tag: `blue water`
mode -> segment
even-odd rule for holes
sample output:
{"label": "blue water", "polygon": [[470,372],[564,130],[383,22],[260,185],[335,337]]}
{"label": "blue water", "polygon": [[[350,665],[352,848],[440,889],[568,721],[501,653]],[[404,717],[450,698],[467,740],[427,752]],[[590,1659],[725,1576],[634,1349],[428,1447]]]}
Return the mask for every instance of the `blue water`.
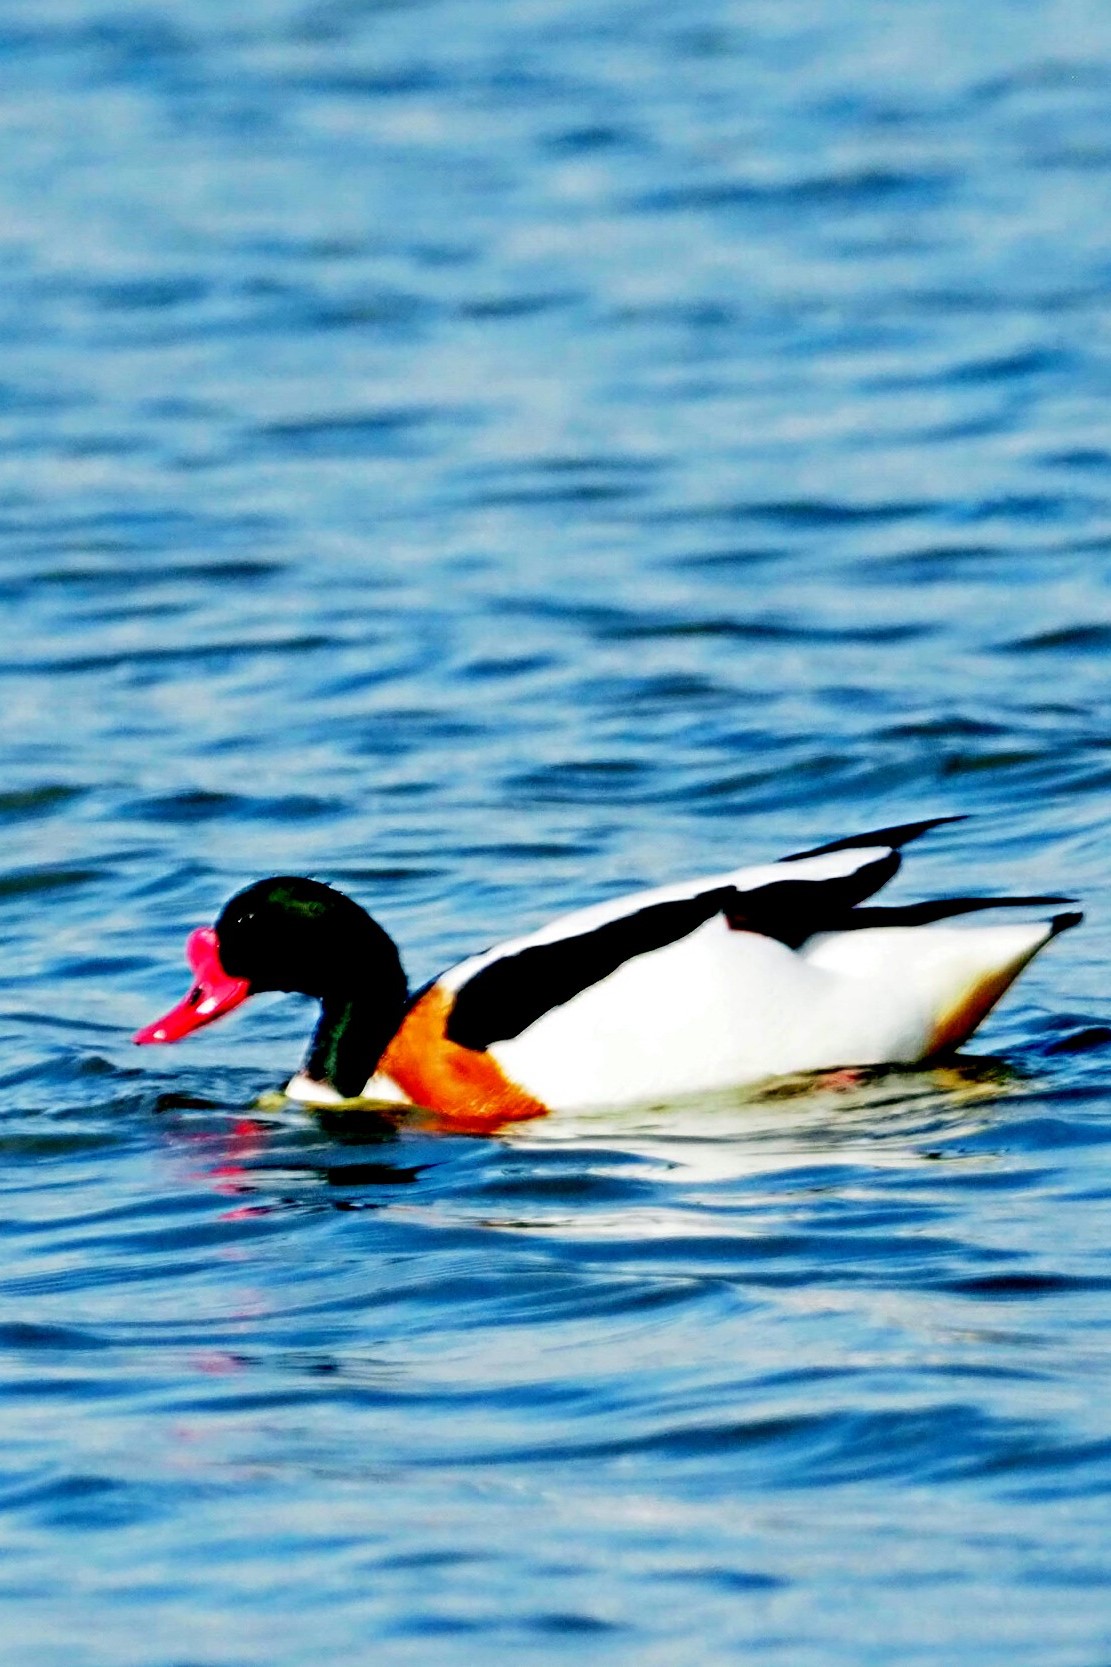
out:
{"label": "blue water", "polygon": [[[1111,10],[1090,0],[917,1],[653,0],[3,0],[0,4],[0,911],[4,948],[0,1033],[0,1634],[16,1667],[305,1667],[320,1660],[713,1667],[1104,1667],[1111,1658],[1111,945],[1107,823],[1111,796]],[[295,1068],[312,1018],[307,1002],[271,996],[177,1049],[135,1051],[128,1034],[183,993],[183,936],[253,876],[308,872],[350,888],[400,940],[414,984],[458,956],[576,905],[892,820],[970,812],[917,849],[895,895],[992,889],[1075,893],[1089,919],[1037,962],[957,1067],[520,1130],[509,1139],[445,1138],[256,1102]]]}

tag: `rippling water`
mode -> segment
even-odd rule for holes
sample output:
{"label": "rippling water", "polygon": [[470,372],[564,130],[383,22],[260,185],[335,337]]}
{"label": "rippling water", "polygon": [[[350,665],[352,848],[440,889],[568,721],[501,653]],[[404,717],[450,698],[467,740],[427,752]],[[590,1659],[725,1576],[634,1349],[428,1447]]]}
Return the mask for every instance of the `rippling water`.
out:
{"label": "rippling water", "polygon": [[[1092,3],[591,0],[153,0],[0,2],[0,512],[3,1003],[0,1589],[7,1656],[27,1667],[298,1667],[325,1658],[841,1667],[920,1662],[1095,1667],[1111,1658],[1111,1325],[1107,819],[1111,540],[1111,12]],[[352,889],[403,943],[411,978],[564,908],[886,821],[973,812],[916,851],[902,896],[954,887],[1076,892],[1089,921],[1037,963],[958,1068],[553,1125],[499,1140],[451,1139],[254,1104],[298,1062],[309,1006],[278,997],[172,1051],[136,1053],[127,1036],[180,993],[182,937],[252,876],[310,872]]]}

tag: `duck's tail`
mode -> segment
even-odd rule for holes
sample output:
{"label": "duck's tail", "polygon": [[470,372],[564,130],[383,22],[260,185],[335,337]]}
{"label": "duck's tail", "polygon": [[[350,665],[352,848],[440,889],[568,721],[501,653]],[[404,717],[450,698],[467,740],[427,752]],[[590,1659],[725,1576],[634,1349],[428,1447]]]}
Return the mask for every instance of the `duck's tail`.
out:
{"label": "duck's tail", "polygon": [[800,952],[806,960],[851,982],[860,979],[869,990],[869,998],[896,1016],[881,1045],[894,1050],[887,1057],[909,1060],[929,1059],[954,1050],[967,1040],[1032,958],[1051,940],[1083,918],[1079,912],[1060,913],[1033,923],[962,927],[927,923],[938,915],[919,920],[916,907],[853,911],[875,920],[851,930],[836,930],[810,939]]}
{"label": "duck's tail", "polygon": [[967,1040],[1034,956],[1051,940],[1084,919],[1081,912],[1073,911],[1031,924],[973,928],[943,933],[952,945],[952,952],[932,970],[938,998],[924,1056],[928,1058],[951,1052]]}

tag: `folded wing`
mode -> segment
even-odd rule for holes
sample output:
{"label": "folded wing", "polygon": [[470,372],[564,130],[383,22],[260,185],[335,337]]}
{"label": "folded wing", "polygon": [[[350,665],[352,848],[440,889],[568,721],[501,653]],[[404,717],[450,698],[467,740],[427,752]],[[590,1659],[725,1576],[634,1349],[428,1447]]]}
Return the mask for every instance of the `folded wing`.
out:
{"label": "folded wing", "polygon": [[458,967],[442,981],[455,992],[447,1027],[448,1040],[476,1050],[519,1035],[543,1015],[605,979],[631,959],[658,951],[687,937],[719,914],[735,929],[759,933],[795,949],[816,932],[836,929],[857,904],[877,892],[899,868],[898,850],[868,845],[790,859],[790,864],[770,864],[629,897],[563,917],[530,937],[518,939]]}

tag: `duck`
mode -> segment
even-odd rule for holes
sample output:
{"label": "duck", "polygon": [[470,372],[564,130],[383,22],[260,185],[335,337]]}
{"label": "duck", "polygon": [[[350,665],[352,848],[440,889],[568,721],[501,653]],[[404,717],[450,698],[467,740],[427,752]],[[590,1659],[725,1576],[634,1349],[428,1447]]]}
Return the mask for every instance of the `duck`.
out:
{"label": "duck", "polygon": [[397,947],[384,929],[351,897],[316,879],[279,875],[253,883],[227,901],[214,925],[195,929],[185,947],[194,982],[184,1000],[132,1038],[138,1044],[171,1044],[225,1015],[261,991],[295,991],[319,1000],[321,1011],[304,1062],[284,1090],[289,1098],[314,1107],[359,1100],[431,1110],[447,1128],[487,1131],[554,1113],[673,1101],[789,1075],[871,1066],[929,1064],[958,1050],[1040,949],[1083,918],[1076,910],[1032,922],[952,925],[954,920],[984,911],[1072,903],[1058,896],[950,896],[890,906],[870,901],[900,870],[903,847],[958,816],[940,816],[842,838],[773,861],[627,895],[580,909],[467,958],[411,994]]}

